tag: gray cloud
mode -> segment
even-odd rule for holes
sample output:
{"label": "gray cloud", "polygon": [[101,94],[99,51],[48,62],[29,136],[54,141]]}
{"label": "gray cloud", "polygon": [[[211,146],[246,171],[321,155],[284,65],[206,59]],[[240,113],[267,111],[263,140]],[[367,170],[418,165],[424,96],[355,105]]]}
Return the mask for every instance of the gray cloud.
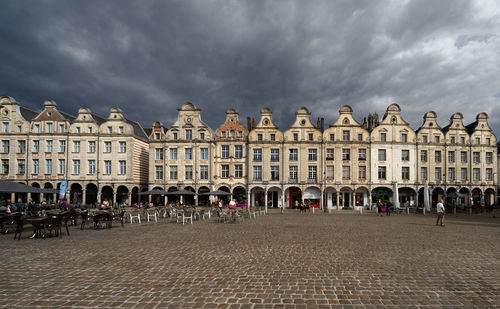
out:
{"label": "gray cloud", "polygon": [[230,107],[238,109],[243,123],[246,116],[257,117],[260,109],[266,105],[273,110],[276,123],[284,130],[292,123],[295,111],[301,106],[307,106],[313,114],[313,120],[322,115],[328,125],[338,117],[338,109],[345,104],[351,104],[359,121],[369,112],[383,114],[388,104],[396,102],[403,108],[403,116],[417,129],[426,110],[436,110],[441,125],[446,125],[451,114],[457,111],[464,113],[466,122],[472,122],[478,113],[484,111],[490,115],[490,123],[496,133],[500,132],[500,7],[495,1],[397,1],[147,1],[4,1],[0,3],[0,60],[0,92],[13,96],[28,107],[40,109],[44,98],[55,99],[61,109],[74,114],[81,105],[105,116],[111,106],[120,106],[129,118],[135,119],[147,127],[156,119],[168,126],[174,121],[178,106],[189,100],[202,109],[202,118],[214,128],[223,123],[225,110]]}

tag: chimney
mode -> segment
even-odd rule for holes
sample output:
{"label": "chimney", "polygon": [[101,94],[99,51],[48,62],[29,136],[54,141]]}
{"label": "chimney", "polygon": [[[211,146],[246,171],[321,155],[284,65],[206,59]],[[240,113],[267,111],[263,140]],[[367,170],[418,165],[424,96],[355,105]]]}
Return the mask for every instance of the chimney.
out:
{"label": "chimney", "polygon": [[321,117],[321,130],[320,128],[321,132],[324,132],[324,119],[325,118]]}
{"label": "chimney", "polygon": [[316,128],[319,129],[320,129],[320,117],[318,117],[317,120],[317,124]]}
{"label": "chimney", "polygon": [[256,126],[255,124],[255,120],[253,117],[252,120],[252,128],[253,130]]}
{"label": "chimney", "polygon": [[250,132],[252,130],[251,123],[251,119],[248,115],[247,118],[247,130]]}

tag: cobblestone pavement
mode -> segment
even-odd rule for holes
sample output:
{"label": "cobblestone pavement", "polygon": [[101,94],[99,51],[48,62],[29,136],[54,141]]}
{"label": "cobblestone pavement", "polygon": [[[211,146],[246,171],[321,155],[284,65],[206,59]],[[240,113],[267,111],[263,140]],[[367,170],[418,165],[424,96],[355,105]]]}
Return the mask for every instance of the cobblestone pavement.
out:
{"label": "cobblestone pavement", "polygon": [[79,230],[73,226],[69,237],[46,239],[29,239],[26,230],[22,241],[14,241],[12,234],[0,236],[0,308],[217,308],[373,308],[377,307],[438,308],[450,307],[471,308],[500,306],[500,215],[493,219],[492,214],[446,216],[446,227],[435,226],[435,215],[393,215],[389,217],[377,217],[373,214],[303,214],[289,212],[284,215],[273,213],[235,224],[223,224],[204,221],[185,226],[165,222],[129,225],[108,230]]}

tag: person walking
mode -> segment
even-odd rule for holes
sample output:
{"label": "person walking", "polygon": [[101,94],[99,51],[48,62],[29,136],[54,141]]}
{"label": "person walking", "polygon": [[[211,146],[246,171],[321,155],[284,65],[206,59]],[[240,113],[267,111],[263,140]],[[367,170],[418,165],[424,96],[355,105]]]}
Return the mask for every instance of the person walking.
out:
{"label": "person walking", "polygon": [[386,205],[386,216],[390,216],[391,210],[391,206],[388,202]]}
{"label": "person walking", "polygon": [[377,203],[377,216],[381,216],[383,215],[382,212],[382,204],[380,200]]}
{"label": "person walking", "polygon": [[444,227],[444,223],[445,209],[443,203],[443,199],[440,199],[436,206],[437,212],[437,217],[436,226],[440,225]]}

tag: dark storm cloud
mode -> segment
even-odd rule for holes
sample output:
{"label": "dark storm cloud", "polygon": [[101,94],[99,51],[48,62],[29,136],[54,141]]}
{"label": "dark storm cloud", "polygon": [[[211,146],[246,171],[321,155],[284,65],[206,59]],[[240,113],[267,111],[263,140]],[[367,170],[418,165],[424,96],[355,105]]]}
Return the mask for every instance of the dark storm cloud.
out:
{"label": "dark storm cloud", "polygon": [[490,122],[496,133],[500,132],[500,56],[500,6],[493,1],[399,1],[85,1],[0,1],[0,92],[10,95],[29,107],[39,109],[45,98],[55,99],[62,110],[75,114],[79,106],[86,106],[106,117],[110,106],[120,106],[129,118],[135,119],[147,127],[156,119],[168,126],[175,120],[177,109],[184,101],[190,101],[202,109],[202,119],[215,128],[223,122],[225,110],[230,107],[238,109],[243,123],[246,116],[258,118],[260,109],[266,105],[273,110],[276,123],[284,130],[291,124],[298,106],[307,106],[312,113],[313,123],[318,116],[324,116],[327,124],[336,120],[340,106],[351,104],[359,121],[369,112],[383,114],[388,104],[396,102],[403,108],[403,116],[417,129],[426,110],[436,110],[442,125],[446,125],[452,113],[461,110],[467,123],[473,121],[476,114],[485,110],[490,116]]}

